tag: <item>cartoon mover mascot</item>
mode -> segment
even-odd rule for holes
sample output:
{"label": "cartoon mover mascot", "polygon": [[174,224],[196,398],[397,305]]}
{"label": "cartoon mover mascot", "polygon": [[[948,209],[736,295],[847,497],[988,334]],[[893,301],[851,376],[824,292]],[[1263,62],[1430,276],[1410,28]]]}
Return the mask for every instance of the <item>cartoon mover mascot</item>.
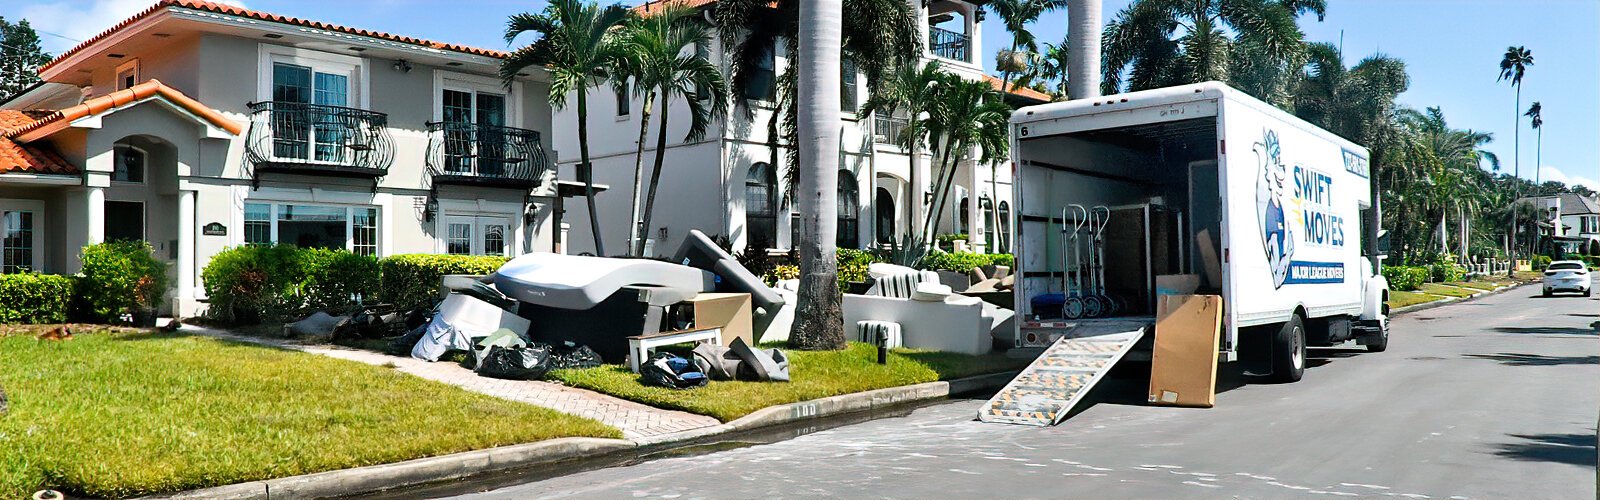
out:
{"label": "cartoon mover mascot", "polygon": [[1282,162],[1278,137],[1274,131],[1267,130],[1262,142],[1255,143],[1252,148],[1261,164],[1261,173],[1257,183],[1256,202],[1266,256],[1273,276],[1275,288],[1281,288],[1288,276],[1294,247],[1294,240],[1284,206],[1288,177],[1287,167]]}

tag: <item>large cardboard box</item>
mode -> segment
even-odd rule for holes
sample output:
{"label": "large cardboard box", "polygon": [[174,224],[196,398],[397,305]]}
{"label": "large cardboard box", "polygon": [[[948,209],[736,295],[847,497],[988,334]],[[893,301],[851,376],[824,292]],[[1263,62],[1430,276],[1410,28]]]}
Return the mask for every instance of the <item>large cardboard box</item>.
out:
{"label": "large cardboard box", "polygon": [[722,328],[721,345],[729,346],[734,338],[742,339],[747,345],[754,345],[752,317],[752,302],[751,295],[747,293],[701,293],[686,301],[693,305],[696,329],[715,328]]}
{"label": "large cardboard box", "polygon": [[1163,295],[1158,298],[1158,307],[1148,400],[1150,404],[1203,407],[1212,407],[1214,403],[1217,369],[1217,355],[1222,315],[1222,297],[1213,295]]}

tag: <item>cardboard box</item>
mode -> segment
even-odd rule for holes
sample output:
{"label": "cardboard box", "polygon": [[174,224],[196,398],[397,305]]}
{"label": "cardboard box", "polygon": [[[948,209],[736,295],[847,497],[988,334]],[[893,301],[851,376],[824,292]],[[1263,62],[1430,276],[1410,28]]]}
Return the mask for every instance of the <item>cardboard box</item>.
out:
{"label": "cardboard box", "polygon": [[740,338],[748,345],[755,345],[752,323],[752,303],[750,293],[701,293],[685,302],[691,303],[694,311],[695,329],[721,328],[722,333],[721,340],[723,346],[731,345],[733,338]]}
{"label": "cardboard box", "polygon": [[1218,369],[1217,355],[1222,315],[1222,297],[1213,295],[1159,295],[1152,368],[1148,397],[1149,404],[1178,406],[1213,407]]}

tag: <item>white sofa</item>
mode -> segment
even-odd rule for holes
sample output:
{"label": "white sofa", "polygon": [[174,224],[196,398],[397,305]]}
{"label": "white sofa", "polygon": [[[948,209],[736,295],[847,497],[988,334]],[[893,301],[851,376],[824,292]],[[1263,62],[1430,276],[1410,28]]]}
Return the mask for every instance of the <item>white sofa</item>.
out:
{"label": "white sofa", "polygon": [[995,318],[985,317],[981,299],[953,296],[943,301],[922,301],[881,296],[845,294],[842,303],[844,325],[848,331],[853,331],[858,321],[869,320],[888,321],[900,324],[903,331],[903,347],[978,355],[989,353],[994,345],[990,333]]}

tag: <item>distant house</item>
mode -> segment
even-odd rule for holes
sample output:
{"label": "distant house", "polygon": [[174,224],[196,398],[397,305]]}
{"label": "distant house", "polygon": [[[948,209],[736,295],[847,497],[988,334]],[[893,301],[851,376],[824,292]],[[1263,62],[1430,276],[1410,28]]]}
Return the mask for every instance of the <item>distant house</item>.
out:
{"label": "distant house", "polygon": [[1558,195],[1524,198],[1523,201],[1532,203],[1539,212],[1541,233],[1549,237],[1554,244],[1560,245],[1564,253],[1587,253],[1587,250],[1600,244],[1600,201],[1574,193],[1562,193]]}
{"label": "distant house", "polygon": [[538,250],[559,251],[560,191],[549,156],[551,115],[546,72],[536,67],[507,86],[495,75],[505,53],[289,17],[195,0],[164,0],[67,51],[38,71],[44,82],[0,104],[0,271],[70,273],[79,270],[78,251],[86,244],[118,239],[147,240],[173,269],[172,303],[180,315],[196,314],[205,298],[199,273],[214,254],[229,246],[272,242],[340,249],[379,257],[402,253],[517,254]]}

